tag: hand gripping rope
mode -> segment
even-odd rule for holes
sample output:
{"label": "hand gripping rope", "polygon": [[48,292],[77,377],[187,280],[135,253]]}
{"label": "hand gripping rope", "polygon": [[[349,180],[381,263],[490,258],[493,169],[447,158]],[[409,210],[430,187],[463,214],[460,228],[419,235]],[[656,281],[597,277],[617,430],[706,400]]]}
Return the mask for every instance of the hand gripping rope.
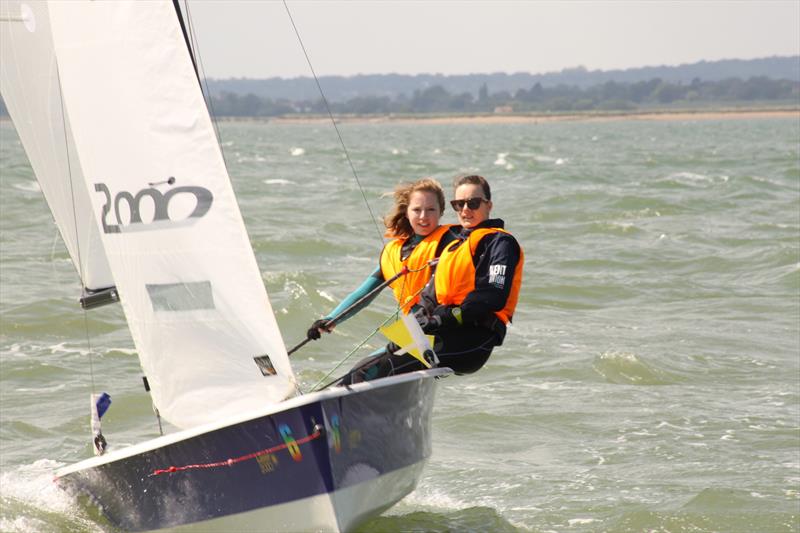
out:
{"label": "hand gripping rope", "polygon": [[[427,262],[421,267],[417,269],[410,269],[405,265],[400,271],[349,306],[337,315],[329,320],[326,325],[329,326],[335,325],[339,322],[351,311],[363,302],[385,288],[399,278],[409,273],[418,272],[426,268],[435,266],[438,262],[438,257]],[[307,343],[312,340],[309,336],[287,352],[287,355],[291,356],[295,352]],[[420,288],[413,296],[422,292]]]}
{"label": "hand gripping rope", "polygon": [[[330,319],[327,323],[328,327],[337,324],[344,316],[363,302],[371,297],[402,276],[410,272],[408,268],[404,266],[400,271],[389,279],[385,281],[348,307],[336,316]],[[311,340],[312,338],[308,337],[286,353],[287,355],[291,355]]]}

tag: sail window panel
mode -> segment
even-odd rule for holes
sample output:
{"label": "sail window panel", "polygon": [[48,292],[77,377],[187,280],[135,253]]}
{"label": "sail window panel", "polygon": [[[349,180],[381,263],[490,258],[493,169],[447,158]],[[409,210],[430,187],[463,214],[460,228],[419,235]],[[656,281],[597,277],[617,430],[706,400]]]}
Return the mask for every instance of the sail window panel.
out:
{"label": "sail window panel", "polygon": [[209,281],[188,282],[165,284],[147,284],[146,288],[155,312],[164,311],[170,312],[179,311],[191,311],[215,309],[212,287]]}

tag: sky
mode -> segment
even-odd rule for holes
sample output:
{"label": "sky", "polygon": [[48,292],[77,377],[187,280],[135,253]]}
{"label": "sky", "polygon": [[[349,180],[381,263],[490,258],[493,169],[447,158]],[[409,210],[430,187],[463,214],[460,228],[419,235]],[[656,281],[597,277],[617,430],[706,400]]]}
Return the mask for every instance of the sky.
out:
{"label": "sky", "polygon": [[[800,55],[800,0],[692,0],[562,1],[406,0],[287,0],[290,11],[316,75],[398,74],[459,74],[505,72],[545,73],[580,66],[594,71],[692,63],[703,60],[736,59]],[[254,78],[309,76],[311,72],[282,0],[189,0],[189,10],[203,69],[209,78],[243,77]]]}

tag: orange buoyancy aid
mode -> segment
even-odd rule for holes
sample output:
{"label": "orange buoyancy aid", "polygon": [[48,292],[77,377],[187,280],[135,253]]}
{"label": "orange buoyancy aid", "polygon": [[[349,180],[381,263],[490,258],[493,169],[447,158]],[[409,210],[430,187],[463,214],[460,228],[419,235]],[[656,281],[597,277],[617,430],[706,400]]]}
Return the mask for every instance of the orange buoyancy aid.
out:
{"label": "orange buoyancy aid", "polygon": [[431,277],[432,271],[428,262],[436,258],[436,253],[442,238],[453,225],[444,225],[438,227],[417,244],[407,259],[401,261],[402,246],[407,240],[403,238],[396,238],[385,245],[380,257],[380,266],[383,277],[386,281],[401,271],[405,265],[410,271],[390,284],[398,302],[406,313],[419,301],[419,294]]}
{"label": "orange buoyancy aid", "polygon": [[[476,268],[473,261],[473,257],[478,244],[484,236],[497,232],[510,233],[500,228],[480,228],[471,232],[466,241],[449,245],[442,252],[437,266],[434,280],[437,302],[442,305],[460,305],[469,293],[475,289]],[[524,255],[520,246],[520,257],[513,274],[512,285],[504,308],[494,313],[507,325],[511,320],[517,303],[521,285]],[[504,272],[495,274],[507,276],[509,274]]]}

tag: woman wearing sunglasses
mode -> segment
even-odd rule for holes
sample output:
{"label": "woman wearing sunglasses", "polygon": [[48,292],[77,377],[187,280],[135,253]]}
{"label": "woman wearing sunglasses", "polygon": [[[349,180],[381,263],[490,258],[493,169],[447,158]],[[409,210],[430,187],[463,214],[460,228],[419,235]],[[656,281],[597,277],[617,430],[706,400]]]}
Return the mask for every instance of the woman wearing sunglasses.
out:
{"label": "woman wearing sunglasses", "polygon": [[421,304],[426,312],[427,323],[423,326],[425,331],[436,336],[436,350],[441,366],[451,367],[457,374],[470,374],[481,368],[488,359],[494,347],[502,344],[506,333],[506,326],[512,319],[521,286],[524,254],[517,240],[504,229],[504,220],[489,218],[492,207],[490,186],[484,177],[475,174],[456,178],[454,183],[455,193],[451,205],[456,212],[462,229],[456,241],[446,246],[442,252],[432,281],[423,291]]}
{"label": "woman wearing sunglasses", "polygon": [[[400,276],[389,285],[392,289],[399,304],[407,312],[419,302],[420,292],[431,277],[432,268],[429,262],[439,256],[443,247],[456,237],[449,230],[451,226],[439,226],[439,220],[444,211],[445,197],[441,186],[435,179],[423,178],[413,183],[399,185],[394,192],[394,208],[383,220],[387,229],[386,236],[393,238],[383,248],[377,268],[356,290],[349,295],[327,316],[314,322],[308,330],[307,338],[318,340],[322,333],[332,331],[336,324],[348,319],[370,304],[381,290],[375,290],[406,267],[409,273]],[[330,322],[335,317],[335,323]]]}
{"label": "woman wearing sunglasses", "polygon": [[[470,374],[481,368],[489,358],[494,347],[502,344],[506,333],[506,325],[511,322],[518,298],[522,278],[523,252],[515,238],[505,230],[503,220],[489,218],[492,207],[490,186],[484,177],[474,175],[457,178],[455,182],[455,199],[450,202],[456,211],[461,227],[456,239],[443,246],[433,278],[422,290],[420,304],[415,310],[418,320],[426,333],[433,333],[435,337],[434,349],[440,361],[439,366],[452,368],[456,374]],[[385,352],[361,362],[341,382],[348,383],[422,369],[422,364],[412,357],[391,355],[391,344]]]}

